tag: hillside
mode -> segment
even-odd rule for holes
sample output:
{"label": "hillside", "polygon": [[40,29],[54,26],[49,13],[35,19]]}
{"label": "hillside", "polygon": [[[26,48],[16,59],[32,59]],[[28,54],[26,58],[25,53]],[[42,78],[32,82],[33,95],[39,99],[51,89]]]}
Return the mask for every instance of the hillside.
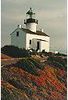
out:
{"label": "hillside", "polygon": [[[37,54],[36,55],[32,55],[29,57],[22,57],[21,59],[19,58],[20,59],[16,58],[18,59],[17,61],[15,57],[14,60],[14,62],[9,64],[8,59],[7,62],[6,60],[7,64],[6,66],[5,62],[3,63],[4,67],[1,68],[1,77],[2,81],[1,86],[1,100],[66,100],[67,98],[67,72],[66,65],[67,67],[66,59],[65,57],[53,56],[46,56],[42,54],[42,56],[41,56]],[[5,55],[4,57],[6,57]],[[11,63],[11,60],[10,61]]]}
{"label": "hillside", "polygon": [[2,61],[4,59],[11,59],[11,57],[6,55],[2,53],[1,52],[1,57]]}

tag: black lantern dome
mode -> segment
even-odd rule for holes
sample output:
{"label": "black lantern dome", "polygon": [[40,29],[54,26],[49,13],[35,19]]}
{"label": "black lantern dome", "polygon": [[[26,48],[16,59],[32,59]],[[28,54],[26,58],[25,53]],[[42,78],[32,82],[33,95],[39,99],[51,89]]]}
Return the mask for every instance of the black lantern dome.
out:
{"label": "black lantern dome", "polygon": [[35,15],[35,12],[34,14],[31,7],[30,10],[25,14],[29,15],[29,18],[25,20],[24,19],[24,24],[30,23],[34,23],[38,24],[38,20],[34,18],[33,19],[33,15]]}

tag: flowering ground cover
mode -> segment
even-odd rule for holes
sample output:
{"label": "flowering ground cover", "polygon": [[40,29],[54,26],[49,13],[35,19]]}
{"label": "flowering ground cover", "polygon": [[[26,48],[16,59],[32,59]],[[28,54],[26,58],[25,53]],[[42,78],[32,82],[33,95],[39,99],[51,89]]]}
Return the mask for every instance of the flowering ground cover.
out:
{"label": "flowering ground cover", "polygon": [[[5,66],[1,68],[1,80],[2,78],[1,86],[2,90],[1,88],[1,96],[2,100],[66,100],[67,94],[67,73],[65,68],[63,68],[67,65],[66,64],[64,59],[59,58],[60,61],[61,59],[64,63],[62,64],[65,66],[60,66],[60,63],[57,67],[53,62],[54,62],[54,58],[52,61],[48,59],[46,62],[45,60],[43,65],[43,63],[41,63],[42,58],[40,56],[40,61],[36,60],[37,58],[36,56],[36,59],[32,57],[22,58],[22,60],[19,60],[13,64],[12,63],[9,65]],[[58,63],[58,60],[57,61]]]}

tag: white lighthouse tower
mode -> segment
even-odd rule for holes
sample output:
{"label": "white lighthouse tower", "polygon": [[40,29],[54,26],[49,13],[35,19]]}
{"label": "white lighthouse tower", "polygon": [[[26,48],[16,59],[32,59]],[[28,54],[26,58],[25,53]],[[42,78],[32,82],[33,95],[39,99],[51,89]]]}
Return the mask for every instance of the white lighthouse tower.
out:
{"label": "white lighthouse tower", "polygon": [[34,32],[36,32],[36,27],[38,23],[38,20],[32,17],[36,14],[34,13],[33,12],[31,7],[30,10],[25,14],[27,14],[29,18],[28,17],[25,21],[24,19],[24,24],[26,24],[26,29],[28,29]]}

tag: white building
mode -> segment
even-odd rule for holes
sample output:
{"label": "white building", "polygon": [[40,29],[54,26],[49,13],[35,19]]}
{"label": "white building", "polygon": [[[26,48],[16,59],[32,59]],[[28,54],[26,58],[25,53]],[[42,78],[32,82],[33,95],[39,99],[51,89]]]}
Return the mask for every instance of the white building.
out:
{"label": "white building", "polygon": [[11,45],[13,45],[19,47],[19,48],[32,49],[39,51],[46,50],[44,51],[49,52],[50,37],[46,34],[42,31],[44,30],[40,31],[39,32],[36,28],[37,24],[38,24],[38,20],[34,18],[33,17],[33,16],[35,13],[34,14],[31,8],[30,9],[26,14],[27,14],[29,18],[28,17],[25,21],[24,19],[24,24],[26,24],[26,28],[22,28],[22,26],[20,25],[18,25],[17,29],[16,29],[10,34],[11,36]]}

